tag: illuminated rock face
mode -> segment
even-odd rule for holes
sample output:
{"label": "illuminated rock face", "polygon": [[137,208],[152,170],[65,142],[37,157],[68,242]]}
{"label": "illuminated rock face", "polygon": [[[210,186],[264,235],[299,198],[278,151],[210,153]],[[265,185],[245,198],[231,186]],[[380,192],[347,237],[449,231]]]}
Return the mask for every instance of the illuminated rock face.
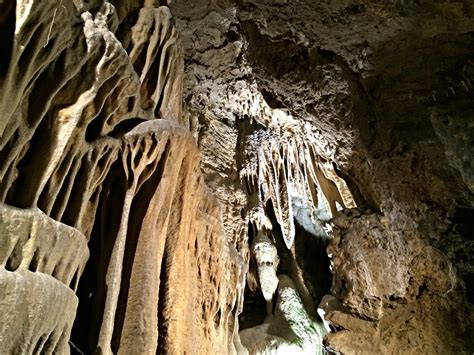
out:
{"label": "illuminated rock face", "polygon": [[182,113],[183,54],[180,37],[167,6],[154,6],[153,2],[120,4],[73,1],[52,2],[19,0],[15,5],[1,4],[7,15],[1,19],[3,47],[0,88],[1,201],[0,222],[1,293],[0,298],[0,348],[2,353],[68,353],[71,346],[84,352],[120,353],[191,352],[236,352],[234,341],[245,273],[243,259],[224,238],[218,205],[207,191],[199,169],[200,157],[198,147],[185,125]]}
{"label": "illuminated rock face", "polygon": [[1,263],[0,278],[1,293],[0,306],[3,315],[0,320],[0,348],[6,353],[37,353],[66,352],[69,347],[68,342],[78,303],[75,292],[89,254],[86,237],[77,230],[55,221],[36,208],[23,210],[4,205],[0,205],[1,227],[0,256]]}
{"label": "illuminated rock face", "polygon": [[472,109],[474,5],[467,2],[353,1],[246,1],[71,0],[55,1],[19,0],[0,3],[0,353],[118,353],[122,354],[187,353],[193,354],[322,353],[325,347],[339,353],[462,353],[472,350],[473,300],[472,220],[473,216]]}
{"label": "illuminated rock face", "polygon": [[[474,67],[472,61],[474,3],[438,1],[332,1],[328,2],[259,0],[225,1],[198,0],[192,3],[177,0],[171,7],[182,33],[185,52],[184,109],[202,151],[204,179],[224,208],[223,221],[226,235],[250,260],[243,312],[240,318],[243,343],[263,351],[266,339],[269,350],[284,349],[287,340],[271,330],[267,299],[274,288],[273,247],[262,258],[259,238],[263,234],[277,250],[279,262],[275,272],[277,276],[289,275],[309,316],[318,319],[318,306],[326,293],[338,298],[320,307],[333,331],[324,338],[328,348],[345,353],[395,353],[399,352],[444,353],[469,352],[472,347],[473,260],[472,225],[474,198],[472,187],[472,131]],[[266,261],[264,286],[259,279],[262,259]],[[273,313],[278,308],[275,295],[271,302]]]}

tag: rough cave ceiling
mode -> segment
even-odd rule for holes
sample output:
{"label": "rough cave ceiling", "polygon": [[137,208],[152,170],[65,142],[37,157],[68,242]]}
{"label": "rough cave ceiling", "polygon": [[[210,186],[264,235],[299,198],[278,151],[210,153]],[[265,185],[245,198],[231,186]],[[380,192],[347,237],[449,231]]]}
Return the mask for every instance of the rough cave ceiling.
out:
{"label": "rough cave ceiling", "polygon": [[471,1],[359,0],[336,1],[290,0],[61,1],[9,0],[0,2],[0,324],[0,352],[16,354],[47,353],[188,353],[195,354],[258,353],[472,353],[474,327],[474,140],[474,5]]}

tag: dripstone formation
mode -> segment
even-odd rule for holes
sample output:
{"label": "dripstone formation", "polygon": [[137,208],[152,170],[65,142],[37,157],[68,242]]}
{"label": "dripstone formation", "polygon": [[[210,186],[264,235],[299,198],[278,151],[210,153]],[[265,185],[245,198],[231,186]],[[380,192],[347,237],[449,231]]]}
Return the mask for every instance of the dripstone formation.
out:
{"label": "dripstone formation", "polygon": [[[218,206],[206,189],[199,168],[199,150],[192,136],[182,123],[183,49],[168,8],[148,2],[139,10],[138,4],[123,4],[117,8],[110,3],[24,1],[1,9],[9,12],[2,22],[3,44],[8,50],[2,58],[1,97],[1,195],[1,247],[0,348],[2,353],[68,353],[71,346],[84,352],[142,354],[165,350],[171,352],[225,352],[234,349],[233,338],[237,328],[236,319],[241,302],[239,290],[244,274],[244,261],[222,236]],[[135,21],[129,24],[128,11],[136,11]]]}
{"label": "dripstone formation", "polygon": [[474,349],[474,230],[474,144],[474,5],[469,1],[414,1],[148,0],[15,0],[0,1],[0,353],[11,354],[326,354],[470,354]]}

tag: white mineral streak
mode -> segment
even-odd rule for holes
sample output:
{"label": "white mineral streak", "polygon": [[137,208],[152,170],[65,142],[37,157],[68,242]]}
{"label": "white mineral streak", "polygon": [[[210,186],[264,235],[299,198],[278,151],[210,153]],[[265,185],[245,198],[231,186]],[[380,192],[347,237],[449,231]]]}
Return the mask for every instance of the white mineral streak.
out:
{"label": "white mineral streak", "polygon": [[23,1],[18,4],[16,8],[16,19],[15,30],[15,34],[17,34],[21,31],[23,26],[24,26],[25,22],[29,15],[33,4],[36,1],[32,0],[28,0],[30,1]]}
{"label": "white mineral streak", "polygon": [[323,322],[325,328],[327,332],[331,332],[330,323],[330,322],[326,320],[325,315],[333,311],[341,309],[342,307],[341,303],[334,296],[330,295],[324,295],[318,307],[317,312]]}

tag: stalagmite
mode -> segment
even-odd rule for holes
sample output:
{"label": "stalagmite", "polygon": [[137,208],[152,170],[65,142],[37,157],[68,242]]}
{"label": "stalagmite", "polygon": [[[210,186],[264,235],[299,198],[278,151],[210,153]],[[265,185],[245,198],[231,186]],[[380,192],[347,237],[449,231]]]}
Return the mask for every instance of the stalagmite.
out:
{"label": "stalagmite", "polygon": [[264,297],[267,302],[267,314],[270,315],[272,308],[272,302],[273,296],[278,286],[278,278],[276,274],[279,260],[276,248],[268,237],[264,235],[262,231],[259,231],[253,245],[252,250],[257,263],[258,279]]}

